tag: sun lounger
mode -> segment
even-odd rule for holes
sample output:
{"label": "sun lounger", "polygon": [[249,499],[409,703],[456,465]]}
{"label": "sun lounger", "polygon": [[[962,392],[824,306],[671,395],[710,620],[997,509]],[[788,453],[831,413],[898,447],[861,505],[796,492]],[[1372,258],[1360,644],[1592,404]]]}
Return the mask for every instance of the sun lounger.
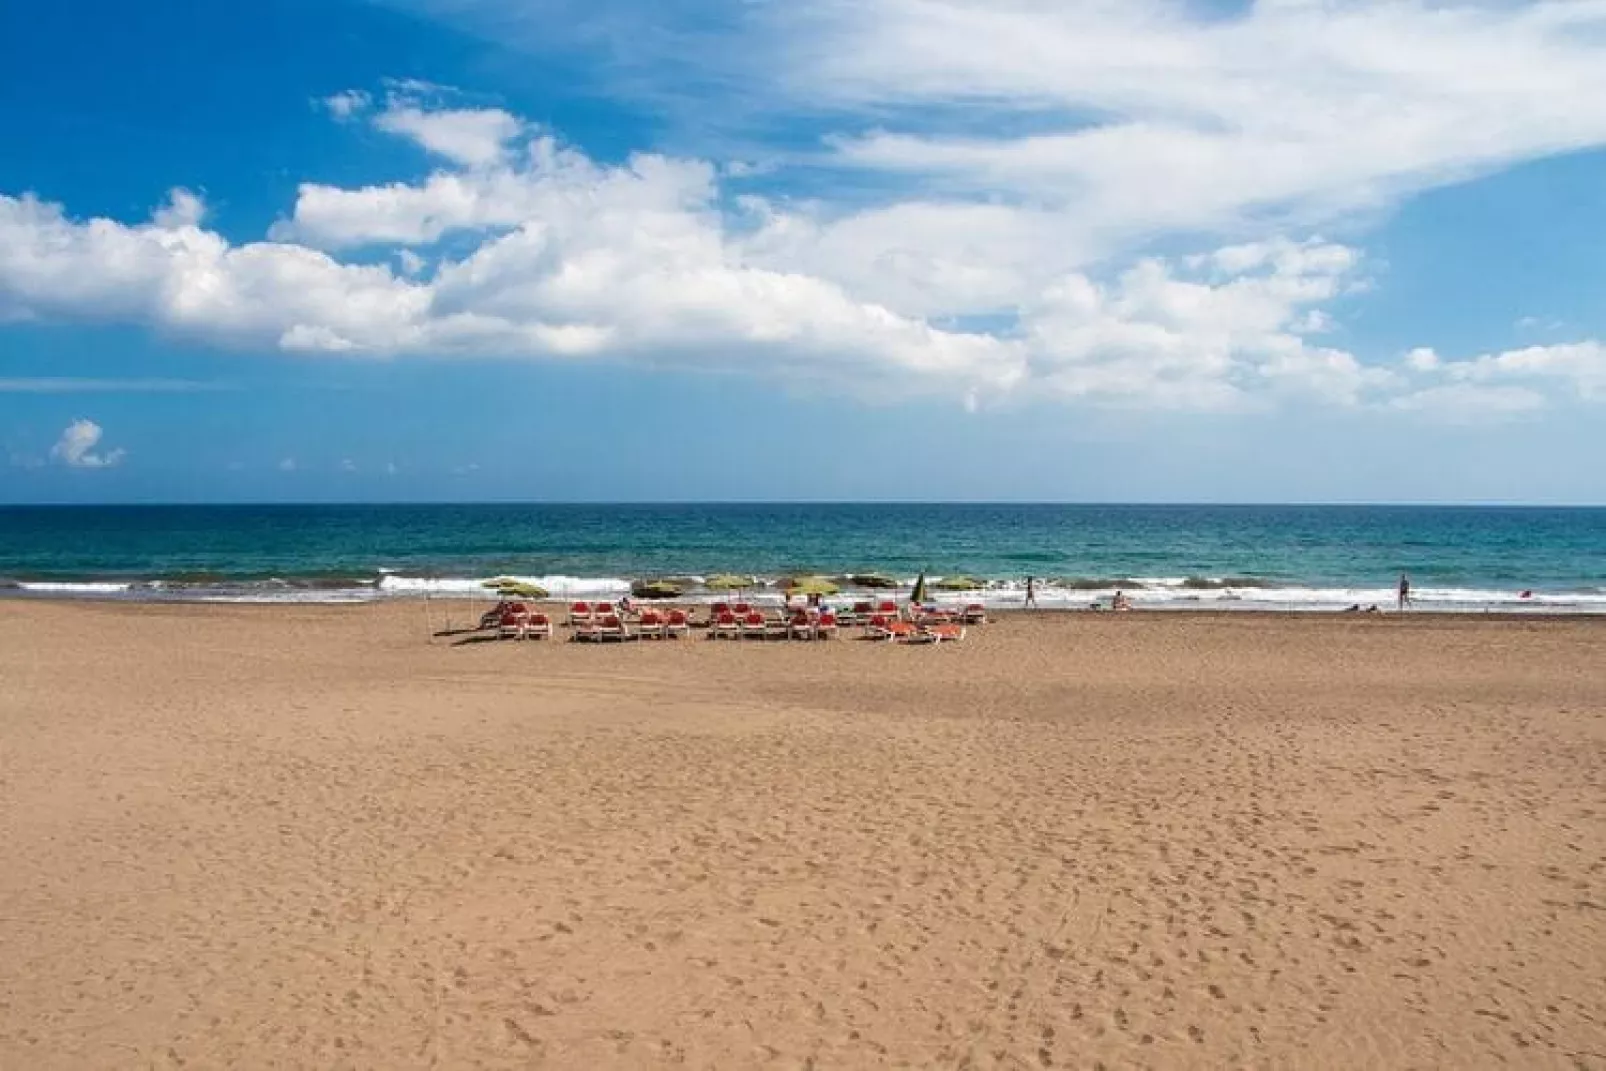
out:
{"label": "sun lounger", "polygon": [[787,634],[790,639],[812,640],[816,637],[815,624],[806,613],[794,613],[787,625]]}
{"label": "sun lounger", "polygon": [[881,615],[877,614],[871,616],[864,624],[864,638],[879,640],[887,640],[893,638],[890,630],[891,620]]}
{"label": "sun lounger", "polygon": [[955,642],[963,640],[965,636],[965,629],[962,624],[947,623],[923,627],[921,631],[932,636],[934,642]]}
{"label": "sun lounger", "polygon": [[569,619],[568,623],[573,629],[593,624],[593,612],[589,602],[577,601],[572,603],[569,609]]}
{"label": "sun lounger", "polygon": [[690,620],[686,611],[679,609],[673,609],[668,611],[663,630],[664,638],[676,638],[682,636],[688,636],[690,632]]}
{"label": "sun lounger", "polygon": [[961,613],[962,623],[968,625],[986,624],[987,618],[985,606],[980,603],[970,603],[965,606]]}
{"label": "sun lounger", "polygon": [[749,614],[753,612],[753,607],[749,604],[745,602],[737,602],[730,607],[730,611],[740,620],[746,618]]}
{"label": "sun lounger", "polygon": [[658,610],[644,610],[637,621],[637,637],[644,639],[662,639],[665,634],[664,627],[665,623],[663,615]]}
{"label": "sun lounger", "polygon": [[837,616],[833,613],[827,612],[819,615],[814,625],[815,637],[819,639],[830,639],[836,635],[839,627]]}
{"label": "sun lounger", "polygon": [[510,611],[506,611],[500,616],[498,624],[498,639],[519,639],[523,637],[524,628],[527,621],[527,614],[521,614]]}
{"label": "sun lounger", "polygon": [[751,611],[742,618],[741,635],[744,639],[767,639],[769,630],[763,614],[755,611]]}
{"label": "sun lounger", "polygon": [[597,602],[593,608],[593,616],[598,619],[610,615],[615,615],[618,611],[612,602]]}
{"label": "sun lounger", "polygon": [[631,637],[618,614],[607,614],[600,618],[594,628],[598,641],[623,641]]}
{"label": "sun lounger", "polygon": [[740,623],[734,614],[727,610],[714,618],[711,624],[709,634],[709,639],[739,639],[741,635],[741,627]]}
{"label": "sun lounger", "polygon": [[550,639],[553,633],[553,626],[550,617],[544,613],[532,613],[524,627],[524,639]]}
{"label": "sun lounger", "polygon": [[894,625],[892,638],[894,642],[909,645],[934,644],[939,643],[941,638],[930,629],[918,627],[905,621]]}
{"label": "sun lounger", "polygon": [[895,602],[891,601],[882,601],[875,607],[875,614],[889,619],[894,621],[899,618],[899,611]]}

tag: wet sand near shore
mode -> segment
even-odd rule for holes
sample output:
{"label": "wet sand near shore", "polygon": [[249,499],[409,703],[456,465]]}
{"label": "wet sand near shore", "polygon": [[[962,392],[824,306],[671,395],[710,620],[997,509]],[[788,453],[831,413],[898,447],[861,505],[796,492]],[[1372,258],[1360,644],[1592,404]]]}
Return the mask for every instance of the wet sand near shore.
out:
{"label": "wet sand near shore", "polygon": [[[183,606],[0,602],[0,1067],[1426,1067],[1606,1067],[1606,620],[1288,614],[1014,614],[941,646],[682,641],[608,646],[438,637],[444,606]],[[457,606],[459,626],[484,606]]]}

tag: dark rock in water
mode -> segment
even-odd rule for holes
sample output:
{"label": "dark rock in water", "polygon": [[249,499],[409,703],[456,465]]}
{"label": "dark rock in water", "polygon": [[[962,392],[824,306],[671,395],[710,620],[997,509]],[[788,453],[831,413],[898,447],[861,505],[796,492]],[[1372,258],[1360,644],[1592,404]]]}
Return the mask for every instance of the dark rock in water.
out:
{"label": "dark rock in water", "polygon": [[851,586],[867,589],[892,589],[899,586],[896,580],[882,574],[862,574],[860,575],[851,575],[845,578]]}

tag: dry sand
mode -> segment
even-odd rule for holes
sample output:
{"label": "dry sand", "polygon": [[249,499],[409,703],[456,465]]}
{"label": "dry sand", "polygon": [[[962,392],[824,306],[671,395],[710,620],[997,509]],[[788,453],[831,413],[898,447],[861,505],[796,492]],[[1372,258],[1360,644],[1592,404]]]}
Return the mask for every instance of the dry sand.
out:
{"label": "dry sand", "polygon": [[686,642],[613,646],[427,642],[423,607],[175,607],[0,603],[0,1068],[849,1066],[1606,1067],[1606,623],[1581,620],[1049,614],[1003,620],[944,647]]}

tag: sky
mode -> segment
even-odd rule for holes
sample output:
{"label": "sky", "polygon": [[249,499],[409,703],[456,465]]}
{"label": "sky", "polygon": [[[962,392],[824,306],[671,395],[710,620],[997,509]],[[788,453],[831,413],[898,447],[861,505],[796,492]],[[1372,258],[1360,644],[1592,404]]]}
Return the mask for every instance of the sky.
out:
{"label": "sky", "polygon": [[0,6],[0,502],[873,500],[1606,503],[1606,0],[281,0],[261,5],[184,0],[23,0]]}

